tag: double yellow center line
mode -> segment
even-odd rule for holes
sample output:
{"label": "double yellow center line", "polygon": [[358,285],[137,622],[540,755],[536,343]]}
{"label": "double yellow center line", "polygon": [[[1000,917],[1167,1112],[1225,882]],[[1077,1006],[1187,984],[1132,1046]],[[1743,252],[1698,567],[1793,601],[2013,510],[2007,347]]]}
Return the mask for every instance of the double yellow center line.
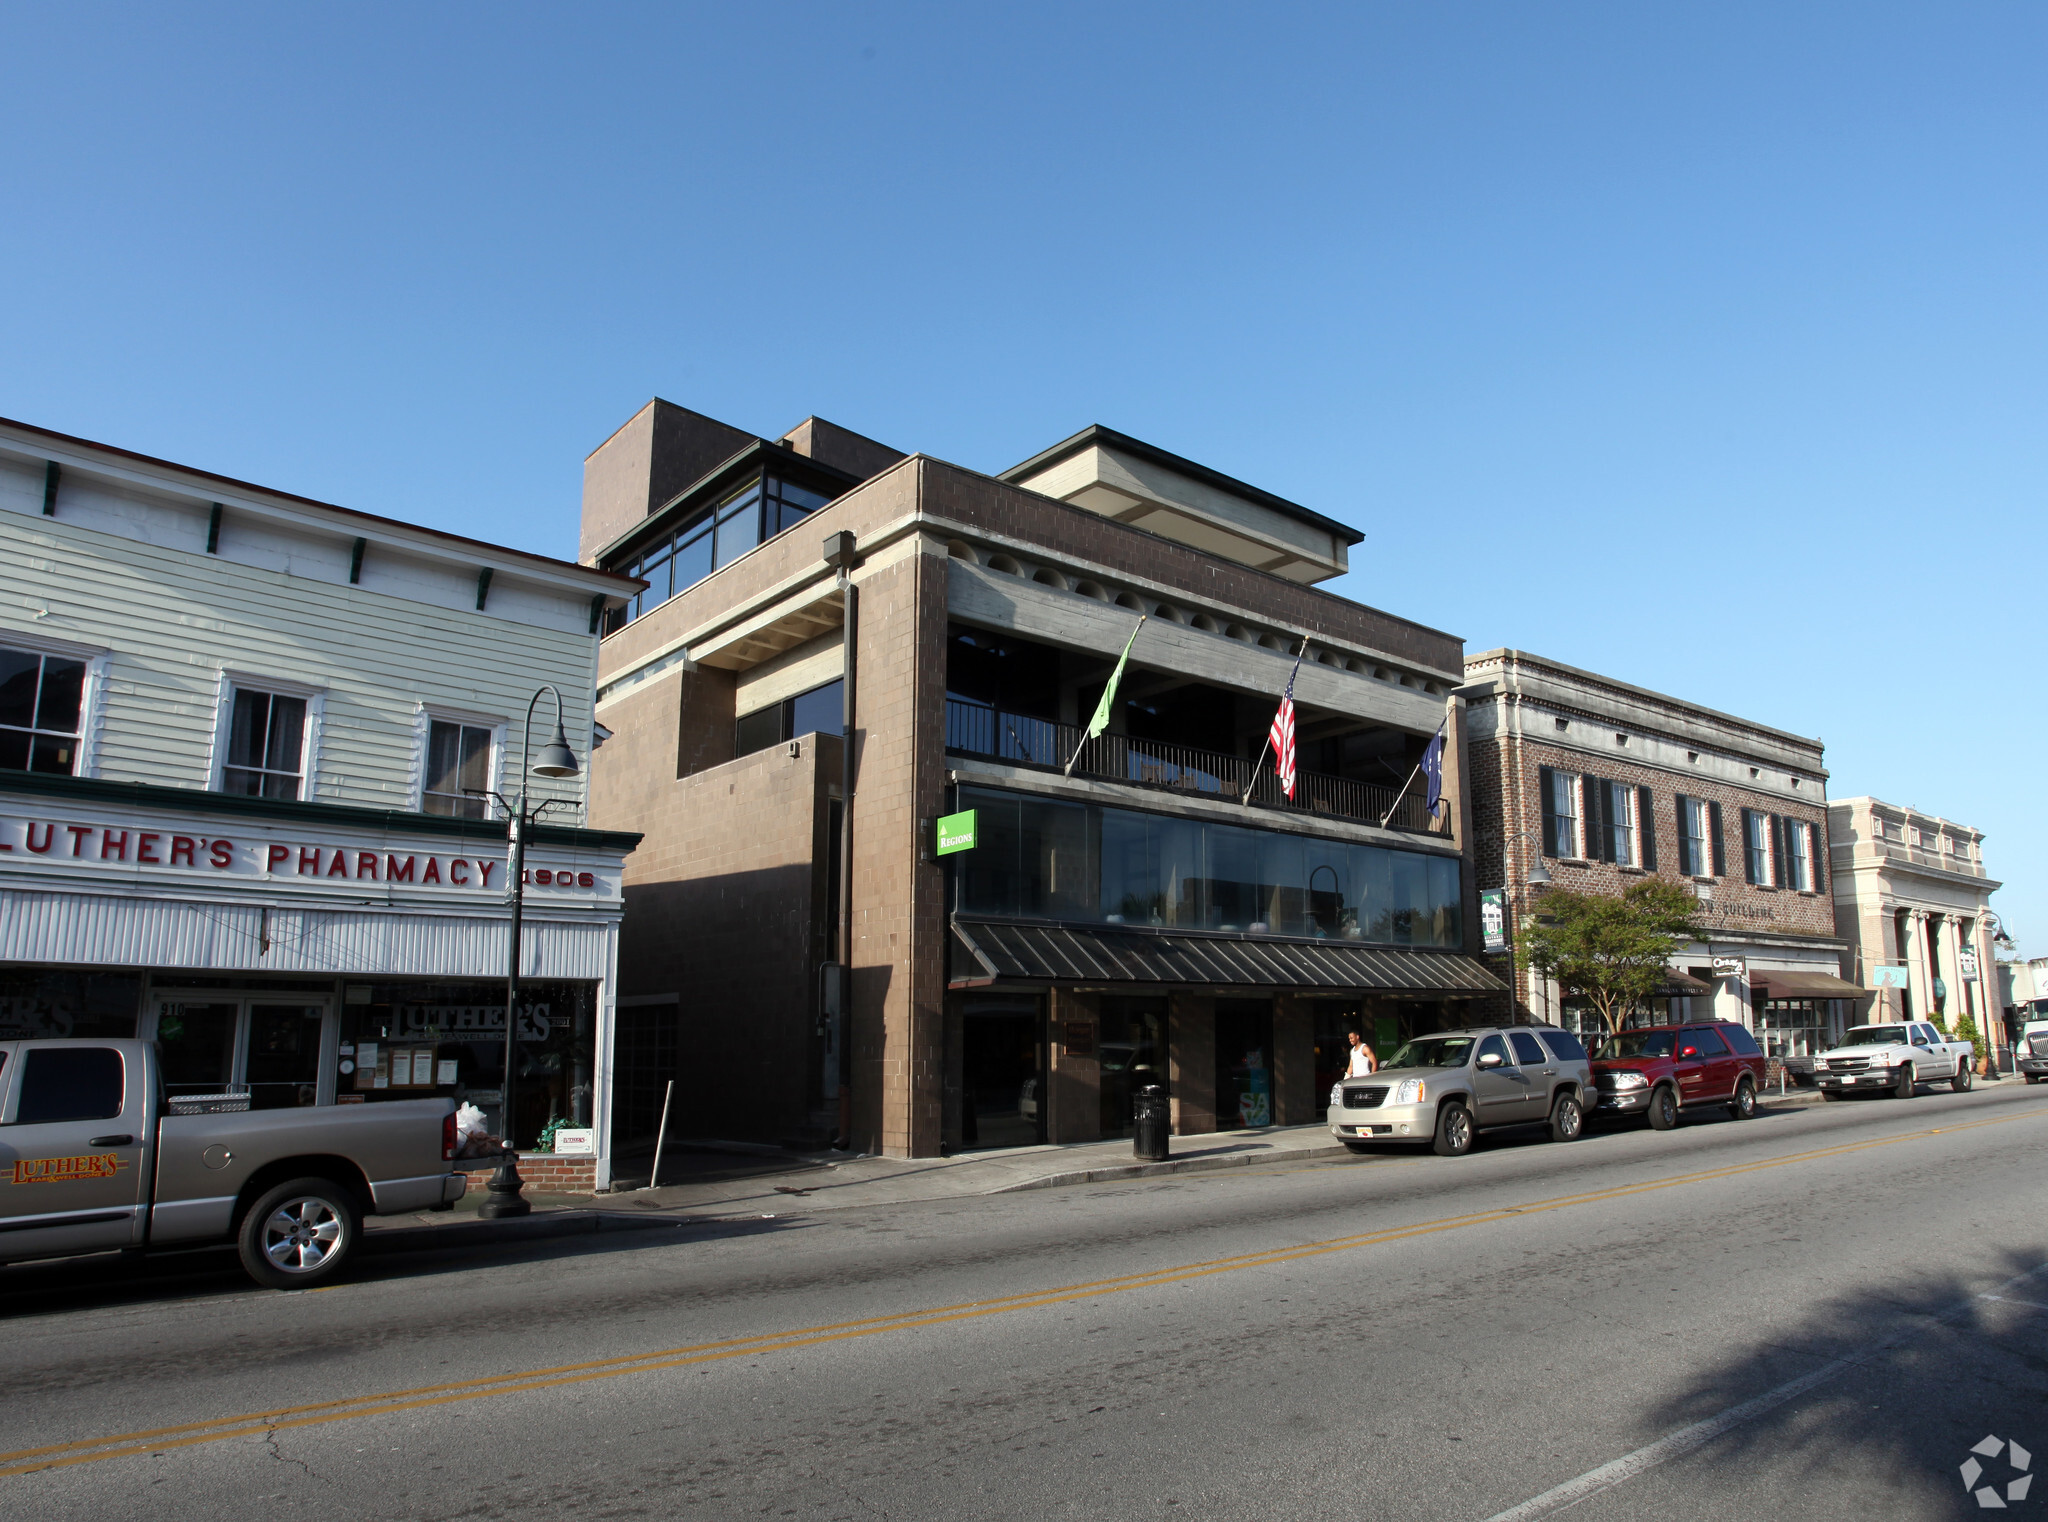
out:
{"label": "double yellow center line", "polygon": [[0,1476],[162,1453],[185,1447],[369,1417],[798,1349],[1057,1305],[1386,1244],[1513,1219],[1536,1213],[1599,1204],[2008,1122],[2048,1113],[2037,1111],[1911,1132],[1423,1222],[984,1300],[531,1370],[468,1381],[403,1389],[0,1453]]}

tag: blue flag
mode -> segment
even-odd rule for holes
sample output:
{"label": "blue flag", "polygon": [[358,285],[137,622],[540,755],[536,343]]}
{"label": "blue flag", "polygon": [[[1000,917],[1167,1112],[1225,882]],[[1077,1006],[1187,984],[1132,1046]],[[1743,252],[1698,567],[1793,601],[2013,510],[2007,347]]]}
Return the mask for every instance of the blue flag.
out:
{"label": "blue flag", "polygon": [[1426,749],[1420,763],[1420,768],[1427,781],[1426,809],[1432,818],[1440,808],[1442,800],[1442,765],[1447,722],[1440,727]]}

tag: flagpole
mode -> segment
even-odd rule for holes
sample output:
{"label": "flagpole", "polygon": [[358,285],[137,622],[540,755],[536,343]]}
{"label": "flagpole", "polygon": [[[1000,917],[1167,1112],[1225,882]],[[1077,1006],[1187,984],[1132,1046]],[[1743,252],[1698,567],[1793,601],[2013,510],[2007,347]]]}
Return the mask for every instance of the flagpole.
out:
{"label": "flagpole", "polygon": [[[1264,760],[1272,745],[1272,732],[1269,724],[1265,742],[1252,771],[1247,787],[1240,801],[1242,807],[1248,805]],[[1293,680],[1304,657],[1310,636],[1305,632],[1292,669],[1287,690],[1291,692]]]}
{"label": "flagpole", "polygon": [[1113,700],[1135,639],[1149,615],[1142,615],[1134,627],[1098,704],[1095,715],[1084,729],[1063,771],[1063,776],[1070,779],[1081,750],[1088,741],[1107,729]]}
{"label": "flagpole", "polygon": [[[1407,789],[1422,770],[1422,762],[1419,761],[1404,781],[1402,787],[1397,793],[1395,800],[1388,810],[1382,817],[1380,824],[1384,828],[1394,812],[1398,809],[1399,804],[1405,796]],[[1444,725],[1440,725],[1440,734],[1447,726],[1447,720]],[[1424,755],[1426,760],[1427,754],[1427,748]],[[1434,743],[1434,736],[1431,743]]]}

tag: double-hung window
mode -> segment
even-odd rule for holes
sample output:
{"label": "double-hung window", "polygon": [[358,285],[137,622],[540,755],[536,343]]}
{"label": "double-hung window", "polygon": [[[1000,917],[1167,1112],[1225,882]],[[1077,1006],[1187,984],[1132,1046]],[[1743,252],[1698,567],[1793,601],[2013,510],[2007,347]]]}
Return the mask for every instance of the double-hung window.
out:
{"label": "double-hung window", "polygon": [[1581,815],[1580,778],[1577,774],[1543,767],[1541,773],[1543,853],[1554,858],[1575,859],[1581,856],[1579,830]]}
{"label": "double-hung window", "polygon": [[1812,891],[1814,884],[1812,865],[1811,824],[1788,819],[1784,821],[1784,837],[1786,844],[1785,885],[1799,891]]}
{"label": "double-hung window", "polygon": [[1760,811],[1744,809],[1743,814],[1746,874],[1746,881],[1752,885],[1768,887],[1775,885],[1771,845],[1770,816]]}
{"label": "double-hung window", "polygon": [[489,800],[481,794],[490,787],[495,726],[431,717],[427,727],[426,760],[421,806],[424,813],[474,819],[487,818]]}
{"label": "double-hung window", "polygon": [[78,771],[87,663],[80,659],[0,647],[0,768],[69,775]]}
{"label": "double-hung window", "polygon": [[221,781],[222,792],[275,799],[300,799],[305,768],[308,704],[305,697],[236,686],[234,690]]}
{"label": "double-hung window", "polygon": [[1636,790],[1628,784],[1616,782],[1603,784],[1607,792],[1606,809],[1608,828],[1609,859],[1621,865],[1630,866],[1638,865],[1638,831]]}
{"label": "double-hung window", "polygon": [[1680,870],[1683,875],[1698,878],[1715,876],[1712,847],[1711,806],[1707,800],[1681,796],[1678,809],[1680,837]]}

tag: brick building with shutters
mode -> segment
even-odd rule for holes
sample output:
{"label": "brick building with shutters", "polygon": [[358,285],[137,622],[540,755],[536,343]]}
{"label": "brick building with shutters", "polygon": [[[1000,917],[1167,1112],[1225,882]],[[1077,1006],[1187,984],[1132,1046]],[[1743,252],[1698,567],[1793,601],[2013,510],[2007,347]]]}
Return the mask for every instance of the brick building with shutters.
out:
{"label": "brick building with shutters", "polygon": [[[1741,1022],[1796,1074],[1855,1016],[1863,990],[1842,979],[1828,869],[1828,807],[1823,747],[1809,739],[1519,651],[1498,649],[1467,657],[1465,685],[1476,884],[1481,893],[1503,893],[1501,926],[1508,943],[1536,896],[1531,875],[1572,891],[1621,893],[1634,882],[1655,874],[1688,886],[1700,901],[1696,921],[1708,934],[1675,954],[1667,987],[1640,1018],[1647,1022],[1713,1018]],[[1514,967],[1511,946],[1495,954],[1494,968],[1514,990],[1516,1016],[1581,1028],[1581,1011],[1551,983]]]}

